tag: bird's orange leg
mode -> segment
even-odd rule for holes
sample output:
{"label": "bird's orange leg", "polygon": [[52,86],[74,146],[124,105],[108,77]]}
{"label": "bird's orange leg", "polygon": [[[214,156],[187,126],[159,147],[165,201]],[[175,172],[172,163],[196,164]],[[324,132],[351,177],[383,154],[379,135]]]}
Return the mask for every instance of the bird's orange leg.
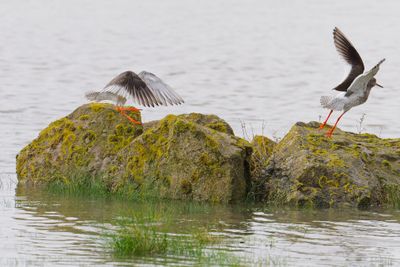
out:
{"label": "bird's orange leg", "polygon": [[335,129],[339,121],[342,117],[347,111],[346,111],[342,113],[337,120],[335,124],[326,134],[326,136],[330,138],[331,137],[332,137],[333,132]]}
{"label": "bird's orange leg", "polygon": [[141,122],[135,120],[129,116],[125,113],[125,110],[133,111],[134,112],[138,112],[141,110],[133,107],[121,107],[117,106],[116,109],[120,114],[121,112],[121,115],[125,116],[128,120],[135,124],[139,125],[143,125],[142,124]]}
{"label": "bird's orange leg", "polygon": [[319,129],[323,129],[324,127],[327,123],[333,111],[334,110],[331,110],[324,122],[320,125]]}
{"label": "bird's orange leg", "polygon": [[126,114],[124,113],[121,114],[124,115],[127,119],[133,123],[138,125],[142,125],[142,123],[138,121],[135,120]]}
{"label": "bird's orange leg", "polygon": [[141,110],[142,109],[138,109],[134,107],[117,107],[117,110],[120,111],[125,111],[140,112]]}
{"label": "bird's orange leg", "polygon": [[331,110],[328,115],[324,122],[320,125],[319,129],[323,129],[327,123],[330,117],[333,112],[333,110]]}

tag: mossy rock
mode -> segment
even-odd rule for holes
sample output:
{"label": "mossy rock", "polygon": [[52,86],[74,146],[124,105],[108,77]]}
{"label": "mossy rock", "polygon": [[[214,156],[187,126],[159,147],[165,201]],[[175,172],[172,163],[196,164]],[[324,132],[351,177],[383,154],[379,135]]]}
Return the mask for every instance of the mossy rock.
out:
{"label": "mossy rock", "polygon": [[[249,159],[251,152],[250,144],[244,140],[234,136],[231,128],[227,123],[216,116],[193,113],[176,116],[171,114],[159,121],[147,123],[143,126],[133,124],[118,113],[113,105],[96,103],[82,106],[66,117],[52,123],[34,140],[17,155],[17,173],[20,184],[48,184],[53,182],[69,184],[73,184],[79,175],[100,178],[111,192],[124,192],[130,194],[144,194],[151,192],[157,196],[166,198],[204,200],[216,202],[228,202],[245,199],[249,183]],[[140,121],[140,113],[126,112],[134,119]]]}
{"label": "mossy rock", "polygon": [[[128,181],[140,187],[151,187],[163,197],[182,199],[205,200],[215,202],[229,202],[243,200],[246,196],[249,180],[249,157],[251,153],[250,144],[244,140],[227,133],[223,130],[219,131],[209,126],[207,115],[195,114],[187,115],[169,115],[160,121],[152,123],[150,127],[146,127],[145,132],[135,140],[120,153],[130,160],[125,165],[122,160],[114,162],[114,166],[121,166],[118,176],[122,178],[115,186],[122,186]],[[216,120],[216,116],[212,116],[211,120]],[[221,124],[226,123],[220,119]]]}
{"label": "mossy rock", "polygon": [[191,113],[189,114],[184,114],[179,116],[179,118],[198,124],[209,128],[217,131],[231,135],[234,135],[233,129],[231,127],[227,122],[215,115],[206,115],[198,113]]}
{"label": "mossy rock", "polygon": [[[207,115],[199,113],[192,113],[188,114],[185,114],[179,115],[179,118],[188,121],[207,127],[213,130],[217,131],[231,135],[234,135],[233,129],[231,127],[227,122],[215,115]],[[144,130],[146,130],[158,124],[160,122],[158,121],[151,121],[143,124]]]}
{"label": "mossy rock", "polygon": [[317,122],[306,123],[297,123],[275,148],[269,160],[268,170],[270,171],[265,187],[268,201],[281,204],[290,203],[302,206],[326,207],[339,206],[352,206],[365,207],[381,205],[386,203],[395,204],[396,196],[400,194],[400,139],[382,139],[370,134],[357,134],[336,130],[332,138],[327,138],[324,134],[326,130],[321,131]]}
{"label": "mossy rock", "polygon": [[[115,106],[108,104],[92,103],[80,107],[69,115],[50,124],[47,128],[40,132],[39,136],[34,140],[19,153],[17,157],[17,174],[20,182],[25,183],[39,183],[48,182],[61,179],[68,181],[69,179],[68,175],[70,171],[84,173],[89,172],[93,174],[101,173],[104,169],[110,159],[116,156],[120,149],[128,144],[143,132],[143,127],[140,125],[134,125],[116,111]],[[128,111],[126,113],[139,122],[141,119],[140,113],[135,113]]]}

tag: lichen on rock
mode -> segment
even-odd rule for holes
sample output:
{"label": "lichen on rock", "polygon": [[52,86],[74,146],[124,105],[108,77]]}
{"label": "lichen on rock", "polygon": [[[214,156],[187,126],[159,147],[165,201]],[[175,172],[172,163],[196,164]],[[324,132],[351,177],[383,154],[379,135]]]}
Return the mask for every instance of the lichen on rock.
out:
{"label": "lichen on rock", "polygon": [[[17,172],[20,183],[39,184],[57,182],[73,183],[74,173],[101,178],[111,192],[127,191],[131,194],[140,194],[151,191],[161,197],[179,199],[207,200],[217,202],[228,202],[244,199],[247,193],[249,180],[249,159],[251,152],[250,144],[244,140],[234,136],[231,127],[224,121],[213,115],[196,114],[170,115],[159,121],[151,122],[142,126],[132,124],[124,117],[119,114],[112,105],[95,103],[82,106],[68,116],[50,124],[35,140],[21,151],[17,157]],[[140,114],[130,112],[129,115],[140,122]]]}
{"label": "lichen on rock", "polygon": [[[255,136],[251,143],[233,135],[233,130],[226,122],[216,116],[196,113],[167,116],[161,120],[135,125],[119,114],[112,105],[95,103],[82,106],[66,117],[52,123],[34,140],[17,155],[17,173],[20,184],[47,184],[56,183],[85,185],[86,177],[93,177],[95,184],[101,184],[110,192],[122,192],[131,196],[151,194],[164,198],[213,201],[224,203],[249,199],[270,204],[321,207],[350,206],[367,207],[388,204],[400,206],[400,139],[381,139],[374,135],[348,133],[337,129],[333,138],[325,137],[324,132],[318,130],[319,123],[297,123],[278,144],[263,136]],[[140,121],[140,113],[128,112],[135,120]]]}
{"label": "lichen on rock", "polygon": [[[61,179],[67,182],[70,180],[69,174],[71,171],[75,172],[90,173],[94,174],[102,172],[104,168],[104,164],[110,157],[114,157],[120,149],[128,144],[137,136],[143,132],[143,127],[139,125],[133,125],[116,111],[113,105],[107,104],[92,103],[82,106],[69,115],[52,123],[40,133],[38,137],[34,140],[19,153],[17,157],[17,174],[20,182],[33,184],[50,182],[54,180]],[[140,113],[127,112],[132,117],[140,122]]]}
{"label": "lichen on rock", "polygon": [[356,134],[345,132],[337,129],[333,138],[326,138],[323,132],[318,130],[319,125],[316,121],[307,124],[298,122],[275,148],[270,159],[269,169],[271,172],[265,186],[265,191],[267,195],[267,201],[272,201],[280,203],[290,203],[302,206],[306,205],[315,207],[350,206],[366,207],[373,205],[379,205],[390,202],[389,199],[393,193],[386,189],[393,188],[400,185],[400,161],[399,157],[400,145],[400,139],[382,139],[370,134]]}
{"label": "lichen on rock", "polygon": [[232,135],[199,124],[198,116],[203,116],[206,121],[205,115],[196,114],[194,115],[169,115],[148,129],[121,152],[129,159],[127,164],[114,163],[122,167],[120,171],[123,185],[128,179],[139,186],[150,186],[155,187],[162,197],[181,199],[208,200],[215,202],[229,202],[245,198],[247,191],[247,185],[249,177],[248,160],[251,150],[250,145],[245,141]]}

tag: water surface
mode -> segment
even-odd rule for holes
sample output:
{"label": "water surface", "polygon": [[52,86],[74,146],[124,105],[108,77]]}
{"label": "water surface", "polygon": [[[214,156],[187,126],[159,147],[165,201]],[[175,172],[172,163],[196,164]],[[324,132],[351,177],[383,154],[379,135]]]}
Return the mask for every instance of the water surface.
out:
{"label": "water surface", "polygon": [[[85,102],[83,95],[85,91],[103,87],[116,74],[129,69],[136,71],[146,70],[156,73],[176,89],[186,101],[185,105],[142,110],[144,121],[159,119],[170,113],[200,112],[217,114],[228,121],[238,135],[243,135],[241,125],[245,122],[248,136],[261,133],[278,138],[283,136],[296,121],[319,120],[327,114],[319,105],[319,96],[326,94],[342,79],[344,65],[334,49],[331,32],[334,26],[340,27],[358,49],[368,69],[383,58],[387,59],[376,78],[386,88],[373,90],[367,103],[350,111],[340,124],[345,130],[371,132],[383,137],[400,137],[400,125],[398,120],[400,92],[397,81],[400,64],[400,21],[398,1],[326,1],[196,0],[141,1],[121,0],[113,1],[97,0],[43,1],[22,0],[18,1],[0,1],[0,175],[2,183],[0,191],[0,265],[38,266],[45,265],[102,265],[125,264],[131,260],[115,259],[105,247],[100,233],[113,227],[113,219],[132,209],[145,210],[154,204],[136,204],[114,201],[57,197],[16,190],[15,155],[52,121],[66,115]],[[355,210],[315,211],[273,210],[260,207],[232,206],[205,206],[193,209],[182,203],[167,203],[160,208],[174,211],[176,229],[206,225],[215,233],[224,236],[222,247],[224,251],[265,263],[270,256],[278,265],[359,266],[400,265],[400,234],[399,211],[359,211]],[[177,259],[133,259],[137,263],[188,263]],[[366,113],[362,126],[358,121]]]}
{"label": "water surface", "polygon": [[104,238],[106,232],[116,227],[116,218],[137,213],[145,215],[158,213],[162,216],[167,216],[172,220],[167,231],[172,234],[189,233],[192,229],[205,228],[213,235],[221,237],[218,249],[241,259],[249,264],[270,264],[274,266],[397,266],[400,262],[400,210],[361,211],[352,209],[344,210],[303,210],[277,209],[251,205],[212,205],[201,203],[187,203],[175,201],[167,201],[144,203],[137,203],[118,200],[67,196],[27,190],[23,188],[15,188],[14,180],[2,179],[4,185],[0,191],[0,225],[2,226],[0,234],[0,265],[23,266],[28,265],[73,266],[77,264],[102,266],[113,265],[124,265],[128,263],[159,265],[190,265],[196,263],[195,259],[176,257],[144,257],[122,258],[114,257]]}

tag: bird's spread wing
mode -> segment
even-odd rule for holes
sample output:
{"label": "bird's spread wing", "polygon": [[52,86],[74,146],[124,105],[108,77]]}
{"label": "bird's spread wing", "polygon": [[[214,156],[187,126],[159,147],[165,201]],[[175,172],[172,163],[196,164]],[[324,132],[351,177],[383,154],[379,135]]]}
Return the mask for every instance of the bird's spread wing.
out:
{"label": "bird's spread wing", "polygon": [[152,107],[163,104],[158,99],[153,92],[139,76],[135,73],[131,71],[127,71],[120,74],[110,81],[104,88],[101,92],[110,92],[126,98],[128,95],[132,97],[134,101],[138,103],[143,106]]}
{"label": "bird's spread wing", "polygon": [[355,93],[363,94],[366,89],[369,82],[377,73],[379,71],[379,67],[385,60],[386,59],[382,59],[381,61],[370,70],[361,75],[358,76],[350,86],[347,91],[346,96],[348,96],[354,93]]}
{"label": "bird's spread wing", "polygon": [[162,103],[162,105],[168,105],[168,104],[172,105],[176,104],[176,105],[184,103],[184,101],[170,86],[165,83],[158,77],[152,73],[144,71],[143,71],[138,74],[138,75],[145,83],[150,90],[154,94],[158,101]]}
{"label": "bird's spread wing", "polygon": [[333,32],[334,42],[336,49],[346,62],[351,65],[351,69],[348,75],[343,82],[334,88],[334,90],[341,91],[346,91],[352,83],[358,76],[364,72],[364,65],[362,60],[360,56],[357,51],[351,43],[336,26]]}

